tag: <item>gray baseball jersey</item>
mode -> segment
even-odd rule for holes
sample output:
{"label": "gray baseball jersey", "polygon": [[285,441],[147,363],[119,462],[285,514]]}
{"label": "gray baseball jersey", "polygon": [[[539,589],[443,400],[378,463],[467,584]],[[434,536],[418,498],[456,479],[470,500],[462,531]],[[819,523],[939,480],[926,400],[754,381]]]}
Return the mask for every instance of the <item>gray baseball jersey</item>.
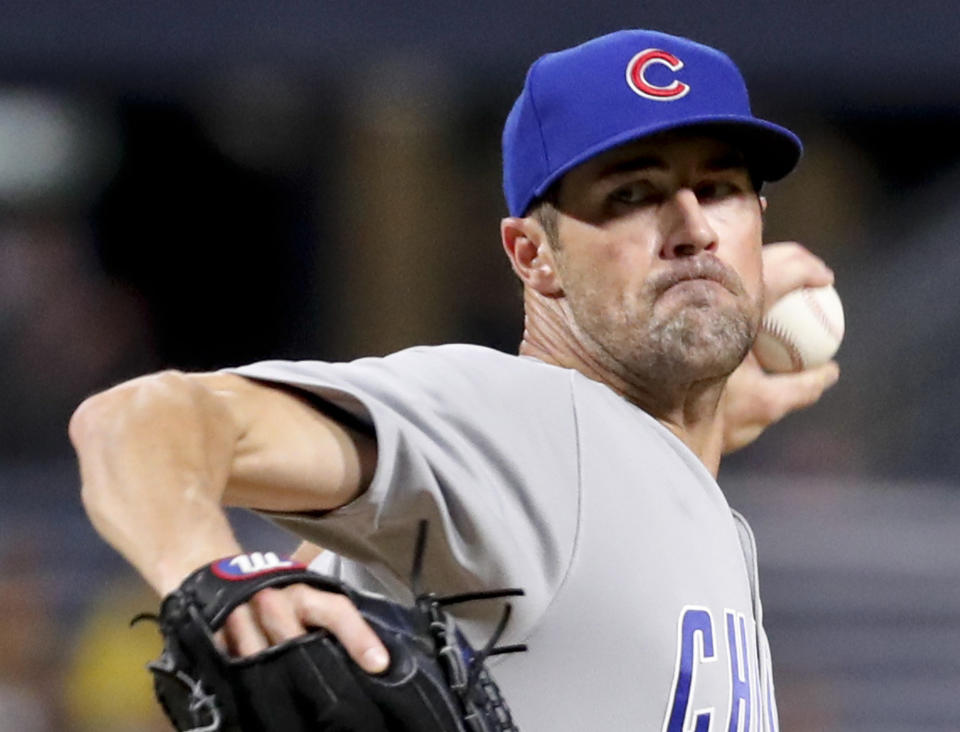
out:
{"label": "gray baseball jersey", "polygon": [[[298,387],[375,428],[379,464],[370,488],[353,502],[333,512],[271,516],[274,520],[328,549],[313,566],[371,590],[409,601],[408,579],[417,520],[427,518],[431,524],[423,585],[439,594],[511,586],[524,587],[503,643],[527,642],[530,651],[503,657],[491,667],[523,731],[656,730],[663,732],[774,732],[777,722],[769,655],[757,589],[754,542],[746,522],[729,507],[714,478],[692,452],[663,425],[607,387],[574,371],[472,345],[413,348],[390,356],[342,363],[268,361],[235,370],[245,376]],[[475,643],[484,641],[500,611],[497,600],[458,609],[461,622]]]}

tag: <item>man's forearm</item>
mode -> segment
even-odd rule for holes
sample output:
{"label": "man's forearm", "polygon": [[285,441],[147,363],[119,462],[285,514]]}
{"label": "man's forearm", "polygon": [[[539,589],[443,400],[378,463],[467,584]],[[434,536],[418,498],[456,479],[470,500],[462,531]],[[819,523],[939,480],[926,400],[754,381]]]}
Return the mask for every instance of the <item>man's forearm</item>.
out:
{"label": "man's forearm", "polygon": [[182,373],[167,372],[132,381],[88,399],[78,408],[70,422],[70,436],[77,452],[81,471],[83,503],[97,531],[134,566],[161,595],[171,591],[191,570],[215,558],[240,551],[220,503],[229,475],[239,430],[231,413],[213,391]]}

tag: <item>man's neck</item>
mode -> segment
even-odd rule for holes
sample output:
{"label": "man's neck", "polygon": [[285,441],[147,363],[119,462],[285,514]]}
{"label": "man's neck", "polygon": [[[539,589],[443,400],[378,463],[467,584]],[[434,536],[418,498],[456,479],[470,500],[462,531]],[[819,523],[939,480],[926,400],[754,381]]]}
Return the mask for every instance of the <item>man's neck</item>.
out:
{"label": "man's neck", "polygon": [[648,410],[641,404],[637,405],[646,410],[672,432],[694,452],[712,475],[716,477],[718,473],[723,449],[723,423],[719,405],[723,387],[723,383],[706,385],[691,385],[677,408],[670,413],[655,413]]}
{"label": "man's neck", "polygon": [[561,367],[574,369],[591,379],[604,384],[658,420],[694,452],[712,475],[717,476],[723,445],[723,425],[719,406],[726,379],[713,379],[688,383],[676,383],[666,378],[653,380],[623,375],[605,365],[589,346],[573,336],[559,320],[544,313],[532,317],[529,308],[519,353]]}

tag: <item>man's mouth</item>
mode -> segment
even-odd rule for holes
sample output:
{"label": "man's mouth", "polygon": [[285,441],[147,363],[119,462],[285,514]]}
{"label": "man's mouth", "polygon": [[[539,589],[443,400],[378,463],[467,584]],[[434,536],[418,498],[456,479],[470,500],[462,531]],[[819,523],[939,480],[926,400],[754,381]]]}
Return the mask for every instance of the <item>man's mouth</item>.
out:
{"label": "man's mouth", "polygon": [[741,295],[744,291],[741,279],[733,270],[719,260],[712,256],[702,256],[678,261],[667,270],[659,274],[654,281],[654,289],[659,296],[674,286],[682,283],[703,281],[716,283],[734,295]]}

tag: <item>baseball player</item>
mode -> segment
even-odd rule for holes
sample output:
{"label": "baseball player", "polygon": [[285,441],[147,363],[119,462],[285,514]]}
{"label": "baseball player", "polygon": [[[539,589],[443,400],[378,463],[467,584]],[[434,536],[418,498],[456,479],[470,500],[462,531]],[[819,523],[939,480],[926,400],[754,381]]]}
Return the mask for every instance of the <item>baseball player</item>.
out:
{"label": "baseball player", "polygon": [[[71,420],[70,434],[78,453],[86,508],[95,527],[163,595],[204,562],[241,551],[220,506],[227,503],[257,509],[305,539],[304,556],[326,547],[311,566],[367,589],[404,599],[417,521],[431,524],[422,584],[443,594],[510,585],[524,587],[504,642],[527,642],[530,652],[506,657],[492,669],[523,730],[769,731],[777,729],[776,705],[757,583],[755,545],[746,521],[730,509],[715,479],[723,452],[747,443],[783,414],[816,401],[839,375],[835,363],[797,375],[765,376],[748,356],[765,300],[798,286],[830,284],[832,273],[796,243],[762,249],[763,182],[786,176],[800,156],[800,142],[790,131],[752,116],[740,72],[724,54],[685,39],[636,29],[614,33],[539,59],[530,69],[503,134],[504,182],[509,214],[500,224],[502,245],[524,290],[525,326],[518,357],[471,345],[423,347],[348,363],[268,361],[214,374],[161,373],[129,382],[86,400]],[[345,598],[298,586],[261,592],[229,617],[223,641],[235,655],[248,655],[317,626],[329,628],[362,667],[374,673],[390,663],[384,648]],[[500,611],[477,603],[458,612],[467,634],[482,641]]]}

